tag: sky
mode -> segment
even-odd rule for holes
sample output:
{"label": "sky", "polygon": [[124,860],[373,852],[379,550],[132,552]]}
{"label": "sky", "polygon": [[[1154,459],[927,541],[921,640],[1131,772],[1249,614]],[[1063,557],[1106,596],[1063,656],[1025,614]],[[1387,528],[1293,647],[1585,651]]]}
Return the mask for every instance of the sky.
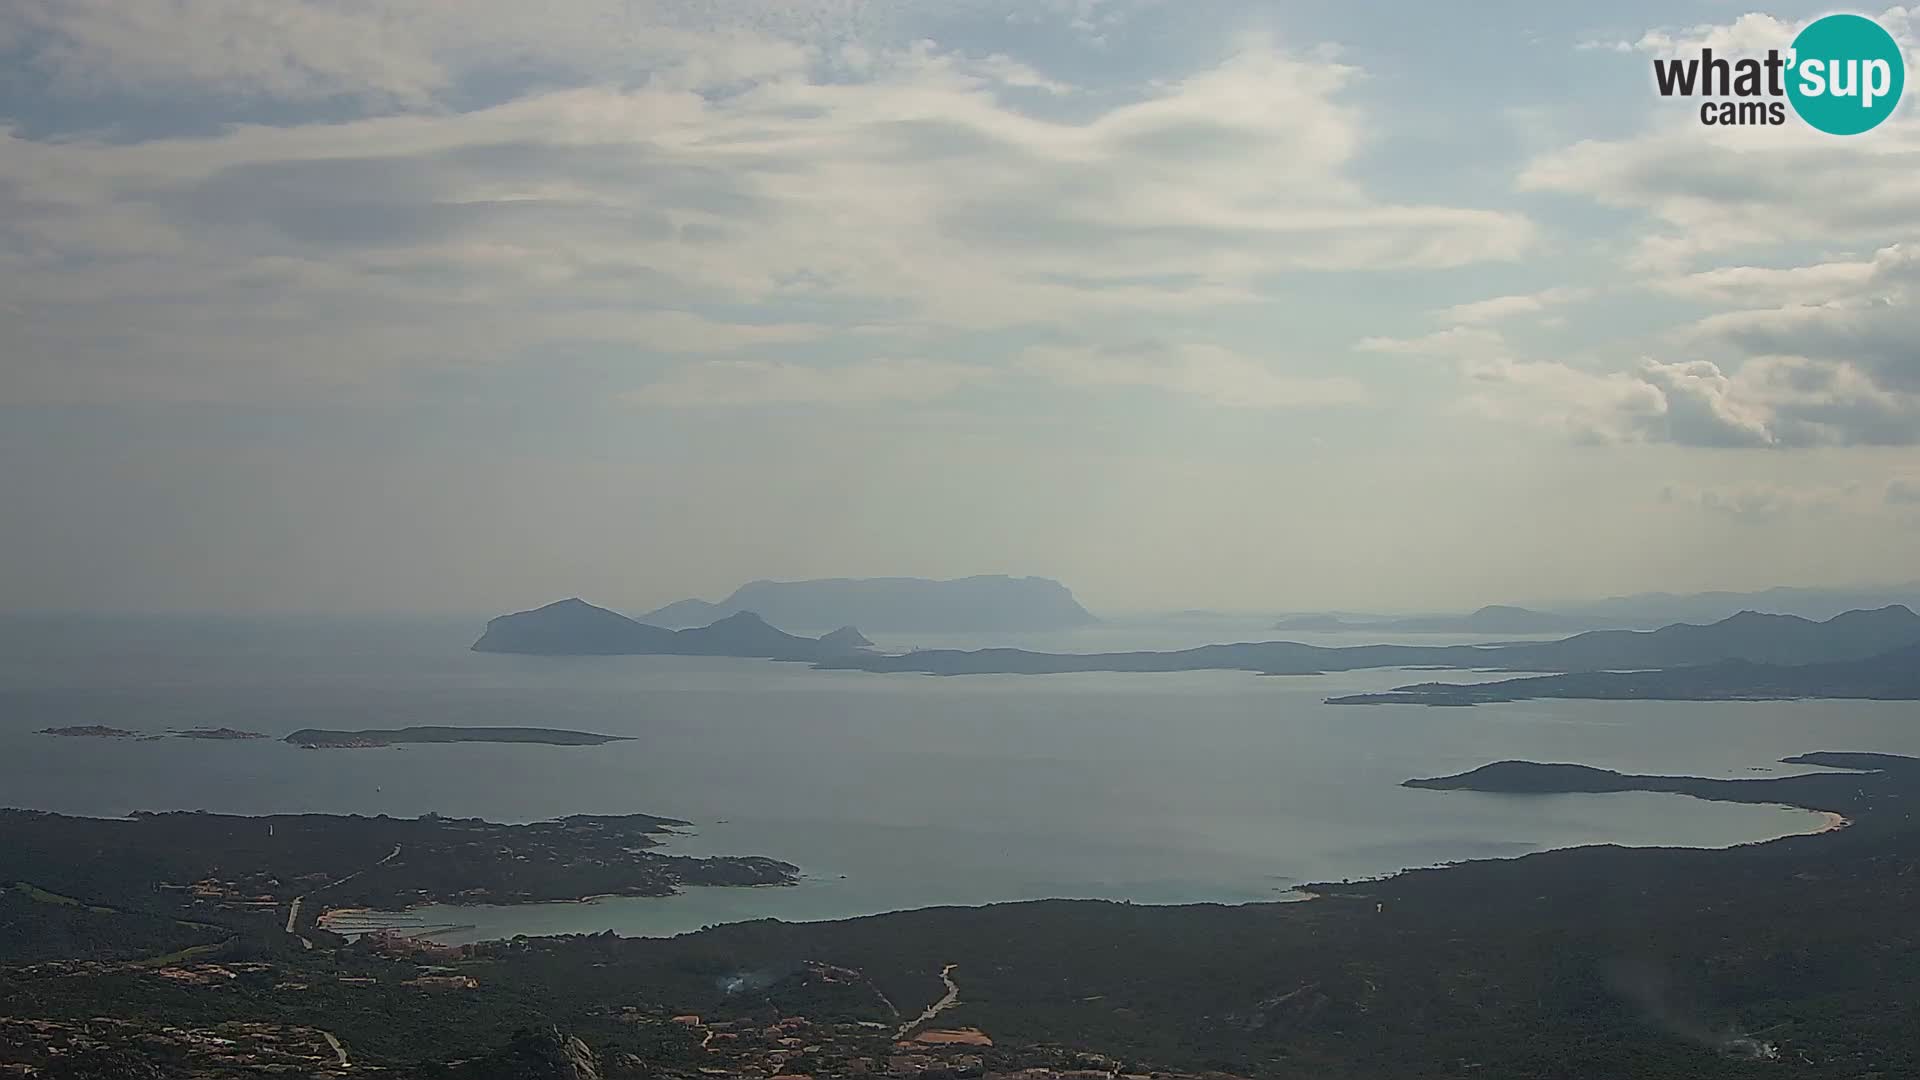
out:
{"label": "sky", "polygon": [[[1005,573],[1059,577],[1093,610],[1438,610],[1649,591],[1895,582],[1920,578],[1920,111],[1908,100],[1876,131],[1838,138],[1800,126],[1713,129],[1653,90],[1653,57],[1783,47],[1823,5],[1258,2],[1251,0],[463,0],[0,0],[0,610],[328,612],[512,610],[575,594],[628,611],[764,578]],[[1919,71],[1920,9],[1870,9]]]}

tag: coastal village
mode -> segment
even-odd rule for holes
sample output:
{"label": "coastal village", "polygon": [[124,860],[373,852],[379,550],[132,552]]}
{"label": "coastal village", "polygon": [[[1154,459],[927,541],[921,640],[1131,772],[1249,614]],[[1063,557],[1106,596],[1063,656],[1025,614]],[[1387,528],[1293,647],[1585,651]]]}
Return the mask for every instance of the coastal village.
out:
{"label": "coastal village", "polygon": [[[608,1020],[647,1037],[636,1041],[671,1048],[654,1059],[619,1050],[598,1054],[577,1038],[556,1031],[521,1034],[546,1048],[556,1071],[511,1075],[556,1080],[821,1080],[826,1077],[922,1080],[1232,1080],[1222,1074],[1187,1074],[1157,1070],[1086,1050],[1043,1045],[1009,1046],[976,1027],[940,1025],[938,1019],[961,1002],[951,965],[940,974],[949,993],[907,1022],[762,1014],[764,1005],[735,1016],[713,1017],[643,1005],[609,1006]],[[158,1077],[221,1080],[274,1076],[340,1080],[360,1076],[412,1077],[415,1071],[362,1060],[335,1034],[310,1026],[262,1021],[231,1021],[199,1027],[153,1023],[134,1018],[97,1017],[83,1020],[0,1019],[0,1078],[120,1077],[113,1062],[124,1061],[128,1080]],[[425,995],[469,994],[482,988],[468,963],[484,957],[485,947],[440,945],[422,938],[379,931],[341,950],[348,962],[327,980],[269,961],[182,962],[158,965],[56,960],[21,972],[39,978],[126,977],[192,994],[260,993],[283,1001],[290,995],[395,989]],[[812,986],[882,996],[857,969],[809,962],[794,977]],[[494,1064],[485,1059],[448,1061],[443,1075],[491,1077]],[[140,1072],[145,1061],[167,1062],[168,1071]],[[107,1073],[70,1070],[81,1060]]]}

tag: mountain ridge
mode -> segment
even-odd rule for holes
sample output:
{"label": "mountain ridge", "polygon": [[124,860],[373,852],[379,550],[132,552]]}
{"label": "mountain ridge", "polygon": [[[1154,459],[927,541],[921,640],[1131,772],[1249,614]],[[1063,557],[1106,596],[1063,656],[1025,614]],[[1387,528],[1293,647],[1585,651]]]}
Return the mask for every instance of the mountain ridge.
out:
{"label": "mountain ridge", "polygon": [[818,639],[786,634],[754,612],[738,612],[697,628],[674,630],[650,625],[573,597],[540,607],[494,618],[470,648],[477,652],[534,655],[658,655],[721,656],[801,661],[813,661],[859,651],[866,639],[850,625]]}
{"label": "mountain ridge", "polygon": [[758,580],[743,584],[718,604],[698,599],[677,600],[639,616],[644,623],[673,628],[695,627],[746,609],[757,612],[776,625],[821,629],[852,624],[874,631],[963,632],[1056,630],[1097,622],[1062,583],[1049,578],[977,575],[945,580],[905,577],[808,579],[792,581]]}
{"label": "mountain ridge", "polygon": [[1017,649],[927,650],[901,655],[870,654],[822,660],[820,667],[937,674],[1054,673],[1102,671],[1244,670],[1270,674],[1310,674],[1368,668],[1425,666],[1543,672],[1646,670],[1738,660],[1766,663],[1863,660],[1920,640],[1920,616],[1900,604],[1869,611],[1844,613],[1821,624],[1797,617],[1744,613],[1710,625],[1678,624],[1651,631],[1592,631],[1553,641],[1437,646],[1401,645],[1322,646],[1283,641],[1218,644],[1171,652],[1144,651],[1082,654],[1043,653]]}

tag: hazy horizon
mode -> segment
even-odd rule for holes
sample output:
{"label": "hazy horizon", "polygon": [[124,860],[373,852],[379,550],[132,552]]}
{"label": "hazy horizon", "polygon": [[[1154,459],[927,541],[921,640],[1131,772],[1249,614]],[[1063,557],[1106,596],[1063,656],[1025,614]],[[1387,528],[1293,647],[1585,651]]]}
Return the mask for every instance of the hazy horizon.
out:
{"label": "hazy horizon", "polygon": [[[1097,619],[1110,622],[1149,621],[1211,615],[1227,620],[1252,620],[1304,614],[1335,614],[1392,618],[1465,614],[1487,606],[1512,606],[1538,610],[1578,612],[1603,605],[1639,599],[1708,597],[1717,594],[1744,596],[1776,590],[1828,594],[1844,598],[1858,593],[1861,607],[1912,603],[1912,594],[1920,592],[1920,581],[1819,585],[1777,584],[1744,589],[1650,590],[1619,594],[1512,599],[1496,598],[1436,608],[1335,605],[1290,607],[1283,604],[1197,605],[1143,608],[1109,607],[1091,603],[1076,589],[1073,597]],[[555,593],[493,607],[406,608],[402,607],[230,609],[180,607],[172,608],[56,607],[0,609],[0,617],[47,617],[159,619],[172,618],[248,618],[333,619],[380,618],[432,620],[482,620],[575,597],[638,619],[657,608],[688,599],[720,602],[735,590],[723,587],[703,596],[682,595],[656,601],[624,602],[615,597]],[[1638,619],[1656,621],[1700,621],[1696,618],[1660,616],[1651,609]],[[1798,605],[1787,603],[1779,605],[1784,612]],[[1073,582],[1060,581],[1071,590]],[[1825,615],[1807,616],[1823,621]]]}
{"label": "hazy horizon", "polygon": [[[1541,606],[1634,593],[1893,584],[1920,579],[1920,114],[1910,100],[1871,134],[1839,139],[1800,127],[1711,129],[1652,89],[1649,59],[1710,44],[1731,52],[1783,45],[1825,5],[1632,2],[1600,8],[1349,4],[1128,0],[581,0],[557,6],[199,0],[139,11],[100,0],[0,0],[0,611],[493,613],[574,595],[630,613],[764,579],[1010,573],[1058,578],[1093,612],[1467,611],[1492,602]],[[1920,12],[1873,12],[1914,59]]]}

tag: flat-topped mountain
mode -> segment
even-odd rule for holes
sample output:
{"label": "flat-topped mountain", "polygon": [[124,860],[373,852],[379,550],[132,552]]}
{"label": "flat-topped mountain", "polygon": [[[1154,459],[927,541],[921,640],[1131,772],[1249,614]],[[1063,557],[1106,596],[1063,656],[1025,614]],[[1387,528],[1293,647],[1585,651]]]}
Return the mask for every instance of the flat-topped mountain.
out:
{"label": "flat-topped mountain", "polygon": [[814,661],[852,653],[870,643],[850,625],[819,639],[796,636],[777,629],[753,612],[739,612],[699,628],[674,630],[646,624],[573,597],[540,608],[494,618],[472,647],[473,651],[546,655],[674,655],[721,656]]}
{"label": "flat-topped mountain", "polygon": [[641,616],[645,623],[674,628],[700,626],[739,612],[754,611],[776,625],[814,629],[852,624],[879,631],[958,632],[1052,630],[1085,625],[1096,621],[1061,583],[1045,578],[984,575],[948,580],[910,578],[824,579],[783,582],[759,580],[743,586],[718,604],[692,598],[671,604]]}

